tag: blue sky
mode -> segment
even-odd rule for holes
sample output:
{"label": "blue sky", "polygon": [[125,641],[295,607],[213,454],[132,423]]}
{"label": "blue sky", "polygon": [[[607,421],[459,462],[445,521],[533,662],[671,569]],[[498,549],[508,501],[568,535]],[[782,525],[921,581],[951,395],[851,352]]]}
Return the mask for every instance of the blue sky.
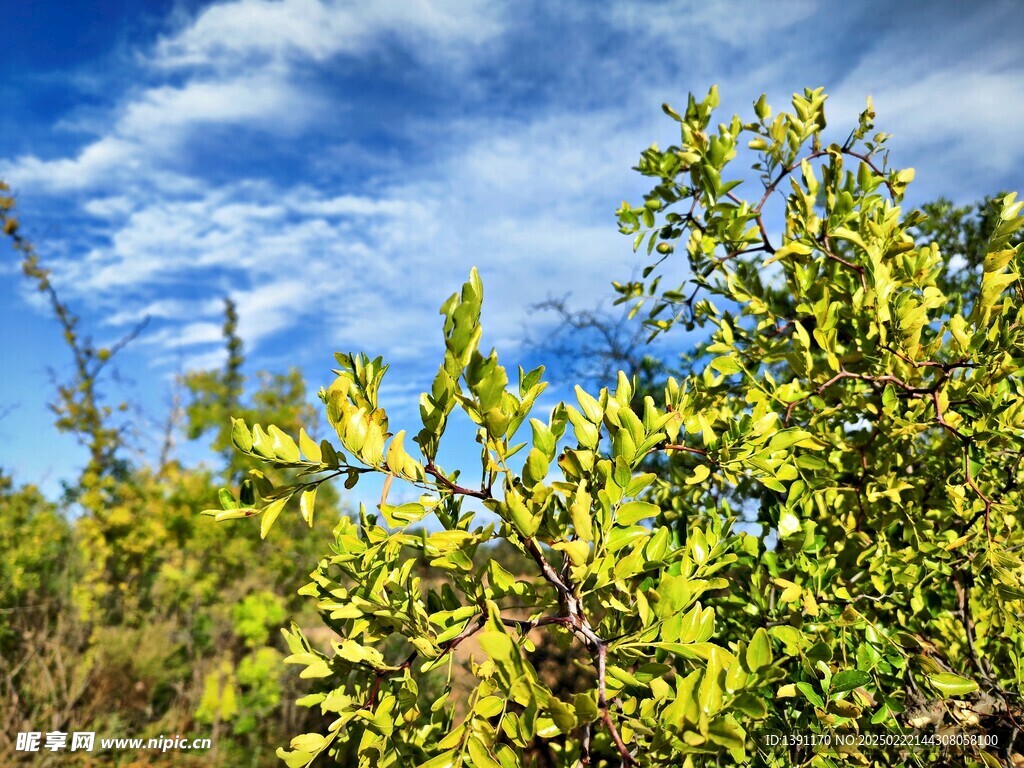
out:
{"label": "blue sky", "polygon": [[[313,390],[329,381],[332,352],[366,350],[393,363],[383,394],[394,425],[416,431],[415,394],[430,383],[440,350],[438,306],[477,264],[486,283],[485,344],[497,346],[509,366],[531,357],[523,336],[542,337],[555,319],[530,307],[553,294],[586,308],[610,297],[609,281],[629,277],[638,264],[614,224],[614,208],[645,190],[631,168],[643,147],[675,138],[659,107],[719,83],[725,113],[746,109],[763,90],[778,107],[803,86],[826,86],[835,134],[844,136],[869,93],[876,101],[879,127],[893,134],[892,163],[917,168],[913,203],[943,195],[966,202],[1001,189],[1020,189],[1024,162],[1024,17],[1017,3],[640,2],[572,3],[275,1],[17,3],[4,1],[0,33],[0,175],[18,192],[21,221],[55,275],[55,282],[99,342],[114,340],[145,315],[152,319],[145,333],[118,360],[124,384],[110,389],[137,402],[155,425],[163,419],[175,371],[220,364],[221,298],[230,294],[238,304],[251,370],[301,366]],[[0,253],[0,463],[17,478],[54,491],[75,473],[83,453],[51,427],[49,369],[65,373],[69,362],[53,320],[22,280],[5,244]]]}

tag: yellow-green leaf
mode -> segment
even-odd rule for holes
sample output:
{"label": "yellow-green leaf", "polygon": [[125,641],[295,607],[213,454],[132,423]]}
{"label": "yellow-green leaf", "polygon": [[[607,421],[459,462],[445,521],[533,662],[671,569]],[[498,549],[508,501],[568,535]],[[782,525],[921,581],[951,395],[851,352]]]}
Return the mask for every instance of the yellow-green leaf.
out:
{"label": "yellow-green leaf", "polygon": [[638,500],[634,500],[623,505],[618,510],[616,516],[616,522],[622,526],[630,525],[644,519],[654,517],[660,512],[660,508],[656,505],[648,502]]}
{"label": "yellow-green leaf", "polygon": [[979,687],[977,683],[967,678],[961,677],[951,673],[945,672],[927,676],[929,682],[946,697],[962,696],[977,691]]}
{"label": "yellow-green leaf", "polygon": [[300,428],[299,437],[299,446],[302,452],[310,462],[321,463],[323,459],[320,446],[308,436],[304,429]]}
{"label": "yellow-green leaf", "polygon": [[311,486],[303,491],[300,497],[300,502],[299,506],[301,515],[304,521],[312,528],[313,522],[313,517],[317,490],[317,486]]}
{"label": "yellow-green leaf", "polygon": [[276,521],[280,513],[291,496],[275,500],[264,508],[261,524],[261,538],[265,538]]}

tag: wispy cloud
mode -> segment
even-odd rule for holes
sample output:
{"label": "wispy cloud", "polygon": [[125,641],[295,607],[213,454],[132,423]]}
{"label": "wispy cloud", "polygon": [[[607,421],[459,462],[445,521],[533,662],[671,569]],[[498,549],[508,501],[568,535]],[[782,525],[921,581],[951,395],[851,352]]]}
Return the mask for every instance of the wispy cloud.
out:
{"label": "wispy cloud", "polygon": [[190,180],[173,171],[188,141],[202,138],[204,129],[236,126],[291,136],[328,107],[308,76],[309,64],[328,64],[338,56],[364,53],[394,40],[404,40],[409,50],[421,52],[420,60],[448,61],[465,47],[478,45],[501,30],[495,7],[481,2],[382,2],[369,5],[325,0],[233,0],[212,5],[135,57],[138,87],[110,108],[111,120],[100,135],[70,156],[45,159],[31,154],[15,159],[3,170],[23,188],[60,193],[139,185],[143,180],[168,192],[188,190]]}
{"label": "wispy cloud", "polygon": [[1010,138],[1024,133],[1024,54],[1015,35],[993,35],[993,30],[1023,28],[1018,6],[1004,2],[979,5],[975,12],[950,25],[949,20],[923,15],[912,30],[890,29],[877,36],[873,49],[838,83],[830,106],[833,114],[851,113],[869,93],[874,98],[881,128],[895,135],[894,154],[897,161],[917,165],[926,185],[956,199],[969,200],[998,191],[999,186],[1020,184],[1024,147]]}
{"label": "wispy cloud", "polygon": [[[487,282],[490,342],[517,348],[524,325],[541,335],[551,319],[529,311],[547,296],[569,294],[586,306],[609,293],[608,281],[636,266],[613,225],[612,210],[643,187],[629,170],[639,150],[655,138],[673,138],[656,105],[719,81],[727,108],[742,108],[763,89],[777,97],[804,85],[827,84],[834,92],[829,114],[850,123],[870,92],[879,106],[880,124],[898,134],[899,146],[930,152],[948,170],[981,183],[1019,168],[1023,152],[1004,136],[1021,128],[1024,80],[1013,36],[987,41],[993,24],[1009,24],[1002,6],[980,12],[969,24],[949,24],[949,7],[927,24],[864,27],[881,5],[826,13],[812,2],[743,3],[729,11],[697,2],[614,3],[586,13],[538,5],[514,9],[478,2],[383,2],[369,5],[321,0],[230,0],[207,7],[136,51],[139,83],[110,105],[92,140],[57,157],[23,156],[1,166],[11,181],[32,195],[60,194],[89,219],[91,235],[58,266],[58,279],[118,326],[148,314],[156,320],[149,345],[204,356],[219,342],[220,296],[231,295],[239,305],[242,335],[254,350],[290,335],[345,349],[366,347],[421,366],[436,342],[436,308],[476,264]],[[542,33],[524,42],[509,37],[530,28],[562,30],[565,46],[550,45]],[[928,36],[940,38],[944,50],[967,46],[973,53],[960,58],[906,51],[929,51]],[[395,92],[378,93],[372,61]],[[837,27],[847,30],[837,54],[829,50]],[[565,66],[567,52],[588,58]],[[529,80],[534,70],[549,72],[548,79]]]}
{"label": "wispy cloud", "polygon": [[794,26],[812,17],[819,6],[814,0],[778,0],[768,3],[757,0],[738,0],[727,5],[689,0],[681,2],[661,2],[657,0],[642,0],[613,3],[612,10],[614,20],[632,31],[640,31],[690,46],[727,46],[731,49],[742,48],[756,55],[763,51],[765,42],[772,37],[788,35],[794,31]]}
{"label": "wispy cloud", "polygon": [[234,0],[210,6],[183,29],[160,40],[151,59],[157,66],[220,68],[261,61],[324,61],[340,54],[361,54],[373,49],[387,36],[400,36],[437,47],[462,43],[479,44],[501,31],[496,5],[474,0],[467,2],[444,0],[440,2],[389,0],[371,3],[337,2],[318,0]]}

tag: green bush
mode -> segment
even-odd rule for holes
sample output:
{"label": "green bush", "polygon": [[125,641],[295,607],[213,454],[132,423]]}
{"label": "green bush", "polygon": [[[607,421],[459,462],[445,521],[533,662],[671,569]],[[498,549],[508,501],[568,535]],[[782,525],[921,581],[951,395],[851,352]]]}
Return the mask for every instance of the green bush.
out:
{"label": "green bush", "polygon": [[[385,494],[378,510],[340,521],[305,593],[337,636],[329,650],[313,645],[297,625],[287,632],[289,658],[317,687],[298,702],[322,713],[322,728],[295,737],[281,756],[290,767],[320,764],[375,766],[511,768],[524,765],[998,765],[1011,759],[1023,670],[1020,466],[1024,436],[1024,307],[1020,283],[1022,207],[1010,194],[998,201],[975,299],[967,310],[940,288],[945,261],[936,246],[914,242],[923,215],[899,207],[914,172],[885,168],[885,134],[875,133],[870,103],[842,144],[825,142],[824,93],[808,90],[777,116],[761,97],[751,117],[712,125],[717,91],[679,111],[664,109],[680,128],[679,145],[645,150],[637,169],[655,185],[642,203],[619,208],[620,228],[654,259],[640,280],[616,286],[655,335],[681,325],[705,331],[687,377],[669,380],[661,397],[637,397],[629,376],[595,394],[576,386],[574,402],[561,402],[542,419],[530,417],[545,385],[542,369],[520,372],[512,385],[495,352],[481,352],[483,285],[477,273],[442,306],[444,359],[420,406],[421,424],[394,431],[377,393],[388,366],[363,355],[338,355],[337,379],[319,393],[337,442],[234,419],[230,436],[241,454],[293,475],[283,483],[253,474],[237,496],[224,492],[217,520],[259,517],[264,536],[290,504],[309,519],[322,484],[342,476],[350,488],[369,472],[385,475]],[[458,409],[476,425],[482,456],[478,483],[436,464],[448,421]],[[897,736],[916,732],[928,738],[956,732],[976,738],[922,747],[776,743],[770,735]],[[583,671],[577,691],[553,691],[537,672],[538,631],[560,644]],[[470,689],[426,700],[421,685],[437,669],[450,681],[459,656],[469,647]],[[763,186],[748,198],[731,164],[747,146]],[[660,274],[680,248],[689,262],[691,282],[666,291]],[[415,502],[388,504],[391,482],[409,484],[422,494]],[[488,555],[495,540],[516,550],[519,567],[504,567]],[[416,571],[422,559],[433,569],[429,580]]]}

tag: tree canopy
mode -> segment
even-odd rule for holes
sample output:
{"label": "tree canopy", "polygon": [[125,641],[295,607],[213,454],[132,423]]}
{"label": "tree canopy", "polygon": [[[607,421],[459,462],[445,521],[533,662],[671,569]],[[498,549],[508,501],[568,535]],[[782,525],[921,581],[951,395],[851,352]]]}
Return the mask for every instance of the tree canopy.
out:
{"label": "tree canopy", "polygon": [[[1007,193],[984,209],[984,235],[967,232],[969,269],[955,282],[922,212],[901,205],[914,171],[889,168],[870,102],[840,143],[826,138],[825,95],[819,88],[794,95],[790,111],[775,113],[762,96],[749,116],[713,123],[719,95],[713,90],[666,114],[679,126],[679,144],[645,149],[636,169],[654,185],[642,201],[619,207],[619,228],[653,259],[639,280],[615,285],[653,334],[672,333],[679,324],[705,333],[685,377],[669,379],[659,396],[643,395],[624,373],[613,387],[575,395],[537,418],[534,405],[546,386],[543,368],[510,374],[482,344],[483,282],[477,272],[443,306],[443,357],[431,388],[420,397],[420,423],[394,429],[378,393],[388,365],[362,354],[338,354],[334,382],[318,392],[336,441],[235,418],[230,435],[240,453],[293,475],[281,484],[256,471],[212,513],[219,520],[258,517],[265,536],[291,504],[310,521],[321,485],[340,476],[350,488],[371,472],[386,477],[379,507],[342,520],[303,592],[336,635],[328,648],[311,642],[297,625],[286,631],[289,657],[313,687],[299,703],[322,714],[322,728],[295,737],[279,754],[287,765],[417,766],[421,768],[612,765],[1002,765],[1016,758],[1024,655],[1020,479],[1024,431],[1024,304],[1020,277],[1022,205]],[[475,424],[482,462],[472,481],[436,463],[448,422],[459,412]],[[556,642],[579,672],[575,685],[551,688],[533,663],[544,642]],[[515,548],[522,566],[509,571],[486,554],[495,539]],[[473,678],[466,696],[453,694],[451,671],[465,660]],[[661,284],[681,251],[690,275],[676,288]],[[393,482],[416,488],[418,500],[395,505],[387,502]],[[736,171],[742,153],[761,180],[754,195],[749,170]],[[424,694],[440,678],[441,694]]]}

